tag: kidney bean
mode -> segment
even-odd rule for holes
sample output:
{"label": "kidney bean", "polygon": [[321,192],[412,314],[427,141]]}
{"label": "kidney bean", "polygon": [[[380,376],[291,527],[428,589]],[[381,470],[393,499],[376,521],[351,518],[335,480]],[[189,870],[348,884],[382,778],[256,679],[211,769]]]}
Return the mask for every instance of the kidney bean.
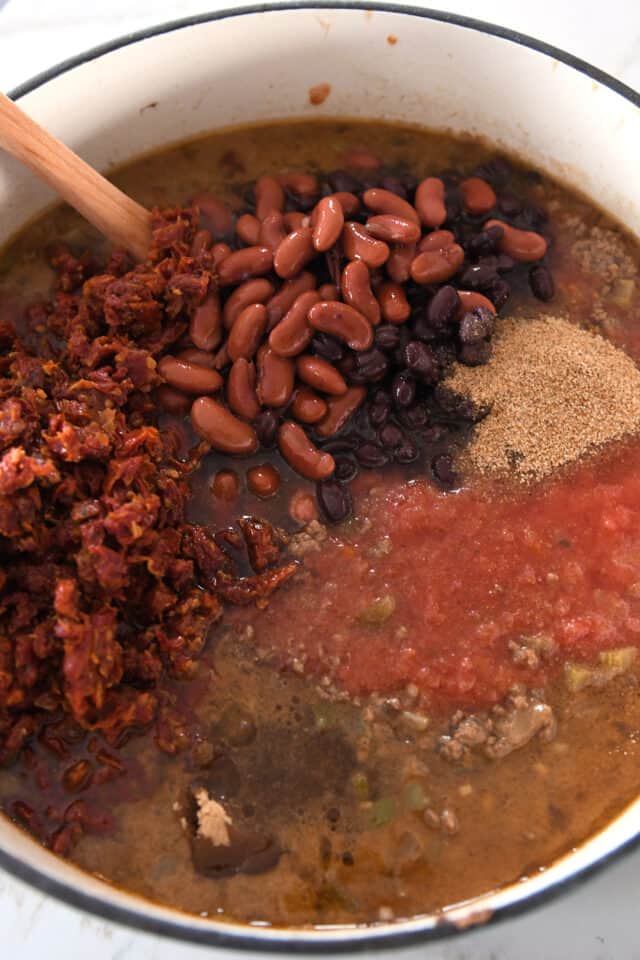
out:
{"label": "kidney bean", "polygon": [[167,355],[160,360],[157,368],[158,372],[167,382],[171,386],[189,395],[198,395],[212,393],[218,390],[222,385],[222,377],[214,370],[184,360],[180,360],[175,357]]}
{"label": "kidney bean", "polygon": [[254,422],[254,427],[261,446],[267,448],[274,446],[277,437],[277,433],[279,426],[279,419],[272,409],[264,409],[256,418]]}
{"label": "kidney bean", "polygon": [[418,252],[440,250],[455,243],[455,237],[452,231],[446,230],[436,230],[422,237],[417,246]]}
{"label": "kidney bean", "polygon": [[201,351],[212,351],[218,346],[222,338],[222,319],[220,301],[218,292],[214,289],[209,291],[205,299],[195,310],[190,320],[189,333],[192,341]]}
{"label": "kidney bean", "polygon": [[364,262],[360,260],[354,260],[346,265],[342,273],[341,282],[342,295],[345,302],[360,312],[371,324],[376,325],[380,322],[381,314],[379,304],[371,291],[369,270]]}
{"label": "kidney bean", "polygon": [[234,361],[227,376],[226,389],[227,401],[230,408],[234,413],[246,420],[254,420],[259,414],[261,409],[257,399],[256,390],[256,373],[254,364],[247,361],[243,356]]}
{"label": "kidney bean", "polygon": [[281,185],[273,176],[263,175],[256,180],[255,189],[255,200],[256,216],[261,222],[268,216],[274,213],[282,213],[285,203],[285,196],[284,191]]}
{"label": "kidney bean", "polygon": [[354,221],[347,221],[344,226],[342,233],[342,241],[344,253],[348,260],[361,259],[368,267],[375,268],[382,266],[387,260],[390,254],[389,246],[385,243],[372,237],[364,227]]}
{"label": "kidney bean", "polygon": [[369,218],[365,225],[371,236],[389,243],[409,244],[417,241],[420,236],[420,228],[415,222],[389,214],[381,214]]}
{"label": "kidney bean", "polygon": [[238,317],[245,308],[253,304],[264,304],[273,296],[274,288],[271,282],[263,278],[248,279],[231,292],[223,308],[223,324],[227,330],[231,329]]}
{"label": "kidney bean", "polygon": [[320,480],[328,478],[334,471],[335,463],[331,454],[323,452],[315,446],[301,427],[292,421],[285,421],[281,426],[278,433],[278,443],[281,454],[293,469],[301,475],[312,480]]}
{"label": "kidney bean", "polygon": [[237,236],[246,246],[257,246],[259,243],[261,224],[260,220],[252,214],[247,213],[240,216],[236,221],[235,230]]}
{"label": "kidney bean", "polygon": [[389,215],[409,221],[419,226],[420,221],[418,214],[413,206],[395,193],[381,188],[374,188],[365,191],[362,198],[364,203],[374,214],[383,215]]}
{"label": "kidney bean", "polygon": [[411,308],[407,300],[403,287],[398,283],[391,281],[382,284],[377,295],[382,314],[383,319],[389,323],[396,324],[402,324],[408,319],[411,313]]}
{"label": "kidney bean", "polygon": [[461,302],[458,292],[453,286],[448,285],[440,288],[431,299],[427,308],[426,315],[429,326],[436,331],[444,330],[456,316],[459,310]]}
{"label": "kidney bean", "polygon": [[315,329],[333,336],[344,342],[353,350],[367,350],[373,343],[373,328],[364,315],[349,304],[336,301],[321,301],[310,308],[308,316],[310,325]]}
{"label": "kidney bean", "polygon": [[233,219],[231,211],[226,203],[211,193],[201,192],[192,199],[192,204],[198,208],[201,218],[206,221],[206,225],[210,230],[213,239],[218,240],[231,235]]}
{"label": "kidney bean", "polygon": [[316,252],[313,245],[311,228],[307,226],[289,233],[281,242],[275,252],[273,259],[274,270],[282,279],[290,279],[297,275],[306,264],[314,257]]}
{"label": "kidney bean", "polygon": [[493,189],[486,181],[479,177],[473,176],[462,181],[459,186],[465,208],[472,216],[476,216],[488,213],[496,204],[496,195]]}
{"label": "kidney bean", "polygon": [[182,392],[166,384],[162,384],[155,390],[155,399],[165,412],[175,416],[183,416],[189,412],[193,399]]}
{"label": "kidney bean", "polygon": [[312,274],[305,271],[298,276],[286,281],[275,295],[267,303],[268,327],[269,331],[283,318],[299,295],[316,287],[316,281]]}
{"label": "kidney bean", "polygon": [[278,177],[280,184],[299,197],[312,197],[318,194],[319,188],[317,179],[313,174],[299,173],[285,173]]}
{"label": "kidney bean", "polygon": [[326,520],[332,523],[339,523],[344,521],[351,515],[353,507],[350,493],[344,485],[336,480],[331,479],[318,483],[316,489],[316,497],[321,510]]}
{"label": "kidney bean", "polygon": [[298,231],[310,227],[310,219],[308,215],[300,211],[291,211],[284,214],[283,218],[287,233]]}
{"label": "kidney bean", "polygon": [[254,429],[248,424],[237,418],[221,404],[208,397],[200,396],[194,403],[191,409],[191,419],[194,430],[210,444],[213,448],[221,452],[230,454],[245,455],[253,453],[257,448],[257,439]]}
{"label": "kidney bean", "polygon": [[214,369],[218,370],[222,369],[229,364],[230,360],[228,354],[227,346],[226,341],[218,351],[215,355]]}
{"label": "kidney bean", "polygon": [[389,367],[389,358],[380,350],[374,348],[367,351],[358,352],[355,357],[355,365],[351,373],[351,380],[358,383],[377,382],[386,374]]}
{"label": "kidney bean", "polygon": [[377,348],[386,352],[393,351],[398,345],[400,341],[400,334],[396,325],[390,324],[383,324],[376,329],[374,336],[374,344]]}
{"label": "kidney bean", "polygon": [[212,245],[212,237],[210,231],[204,228],[197,231],[191,246],[191,255],[196,258],[200,257],[202,254],[210,249]]}
{"label": "kidney bean", "polygon": [[359,386],[349,387],[342,396],[328,398],[327,403],[328,411],[324,418],[316,424],[314,429],[318,436],[325,438],[332,436],[341,430],[351,416],[363,404],[366,394],[366,388]]}
{"label": "kidney bean", "polygon": [[232,362],[240,358],[250,359],[255,355],[267,326],[267,312],[264,304],[250,304],[241,311],[230,330],[227,342],[227,349],[229,358]]}
{"label": "kidney bean", "polygon": [[262,405],[272,407],[281,407],[288,403],[293,393],[295,368],[291,360],[278,356],[268,346],[264,345],[259,350],[257,356],[257,366],[258,370],[257,387],[258,400]]}
{"label": "kidney bean", "polygon": [[294,357],[303,351],[310,343],[313,335],[313,331],[308,322],[308,313],[311,307],[320,300],[319,292],[311,290],[299,295],[280,322],[272,329],[269,338],[269,345],[274,352],[280,356],[287,357]]}
{"label": "kidney bean", "polygon": [[278,212],[272,212],[261,221],[258,241],[261,246],[267,247],[275,252],[282,240],[286,237],[287,233],[283,214]]}
{"label": "kidney bean", "polygon": [[280,474],[274,466],[268,463],[264,463],[253,467],[248,470],[246,476],[247,486],[253,494],[263,499],[273,496],[279,489],[281,482]]}
{"label": "kidney bean", "polygon": [[488,229],[484,229],[471,237],[466,244],[467,251],[470,257],[478,258],[493,255],[497,250],[503,234],[502,226],[495,226]]}
{"label": "kidney bean", "polygon": [[301,387],[295,392],[290,409],[295,419],[305,424],[311,424],[316,423],[322,419],[326,414],[328,410],[326,402],[309,388],[305,387]]}
{"label": "kidney bean", "polygon": [[183,360],[200,365],[209,369],[215,369],[215,355],[195,347],[190,347],[181,350],[177,357],[178,359]]}
{"label": "kidney bean", "polygon": [[299,356],[296,362],[296,371],[298,376],[304,383],[321,392],[339,396],[347,392],[347,386],[342,376],[331,364],[319,357],[308,355]]}
{"label": "kidney bean", "polygon": [[411,264],[416,255],[416,244],[398,244],[393,247],[386,263],[386,271],[392,282],[400,284],[404,283],[409,280],[410,274]]}
{"label": "kidney bean", "polygon": [[314,209],[311,218],[313,245],[316,251],[324,252],[331,248],[340,237],[344,223],[344,214],[342,205],[335,197],[330,195],[321,199]]}
{"label": "kidney bean", "polygon": [[456,315],[456,319],[460,320],[466,313],[477,307],[482,307],[489,311],[490,314],[495,315],[496,309],[490,299],[483,295],[474,291],[458,290],[459,306]]}
{"label": "kidney bean", "polygon": [[342,483],[348,483],[354,479],[358,473],[358,467],[354,460],[348,457],[344,456],[335,458],[335,462],[334,479]]}
{"label": "kidney bean", "polygon": [[345,152],[342,159],[345,166],[363,170],[377,170],[381,166],[381,162],[379,158],[366,148],[352,148]]}
{"label": "kidney bean", "polygon": [[392,384],[392,394],[394,405],[399,408],[404,409],[411,407],[415,399],[417,387],[414,379],[407,371],[396,375]]}
{"label": "kidney bean", "polygon": [[330,172],[327,178],[329,185],[334,192],[347,192],[353,194],[357,193],[360,189],[360,185],[357,179],[349,171],[342,169],[338,169]]}
{"label": "kidney bean", "polygon": [[414,204],[422,224],[433,229],[441,226],[447,218],[447,212],[445,204],[445,189],[443,181],[436,177],[428,177],[420,182],[416,190]]}
{"label": "kidney bean", "polygon": [[274,258],[272,252],[269,248],[257,246],[249,246],[231,253],[221,261],[217,268],[219,284],[223,286],[236,285],[250,278],[264,275],[271,270]]}
{"label": "kidney bean", "polygon": [[331,301],[339,299],[340,294],[336,285],[331,283],[327,283],[321,285],[318,289],[318,293],[321,300]]}
{"label": "kidney bean", "polygon": [[211,492],[216,499],[222,500],[228,502],[232,502],[238,497],[240,489],[240,482],[238,476],[235,471],[225,469],[217,472],[211,485]]}
{"label": "kidney bean", "polygon": [[389,459],[388,455],[382,447],[375,443],[371,442],[367,442],[362,444],[355,449],[355,455],[360,465],[366,469],[377,469],[385,465]]}
{"label": "kidney bean", "polygon": [[411,277],[417,283],[424,285],[444,282],[452,277],[460,268],[464,261],[464,251],[457,243],[438,250],[428,250],[418,254],[411,264]]}
{"label": "kidney bean", "polygon": [[340,204],[345,218],[354,216],[359,211],[361,206],[360,201],[354,193],[346,191],[339,191],[333,194],[334,199]]}
{"label": "kidney bean", "polygon": [[539,260],[546,254],[547,243],[544,237],[532,231],[518,229],[502,221],[494,220],[487,221],[484,225],[485,230],[494,226],[500,226],[504,232],[499,242],[499,250],[518,261],[529,262]]}
{"label": "kidney bean", "polygon": [[292,496],[289,502],[288,511],[291,518],[295,521],[299,523],[307,524],[318,518],[317,500],[312,494],[305,490],[298,490]]}
{"label": "kidney bean", "polygon": [[545,265],[540,264],[533,267],[529,273],[529,285],[534,296],[538,299],[544,302],[548,302],[553,299],[555,292],[555,288],[553,278],[549,270]]}
{"label": "kidney bean", "polygon": [[440,376],[440,370],[434,352],[426,345],[420,341],[415,340],[409,342],[406,346],[404,352],[404,358],[408,369],[419,379],[428,384],[433,384],[437,382]]}
{"label": "kidney bean", "polygon": [[211,250],[211,260],[212,266],[216,271],[220,264],[232,251],[231,247],[227,244],[222,242],[219,242],[214,244]]}
{"label": "kidney bean", "polygon": [[344,351],[341,345],[337,340],[330,336],[322,333],[317,333],[314,337],[311,343],[314,353],[331,363],[337,364],[344,359]]}

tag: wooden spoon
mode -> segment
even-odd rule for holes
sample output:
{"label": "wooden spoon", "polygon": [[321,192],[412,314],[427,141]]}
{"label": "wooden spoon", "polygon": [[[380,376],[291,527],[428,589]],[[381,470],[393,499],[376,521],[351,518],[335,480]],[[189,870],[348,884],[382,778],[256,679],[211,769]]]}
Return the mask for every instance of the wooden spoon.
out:
{"label": "wooden spoon", "polygon": [[31,169],[38,177],[54,188],[57,192],[115,245],[123,247],[141,261],[146,258],[151,243],[151,213],[129,197],[97,172],[61,142],[35,122],[7,97],[0,93],[0,147]]}

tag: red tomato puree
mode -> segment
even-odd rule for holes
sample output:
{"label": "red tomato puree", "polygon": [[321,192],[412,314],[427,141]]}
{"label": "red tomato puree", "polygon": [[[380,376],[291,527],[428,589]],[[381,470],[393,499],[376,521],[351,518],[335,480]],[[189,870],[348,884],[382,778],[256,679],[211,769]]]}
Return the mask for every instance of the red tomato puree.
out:
{"label": "red tomato puree", "polygon": [[[607,458],[580,464],[571,474],[533,488],[507,489],[493,484],[473,485],[456,494],[443,493],[426,480],[403,481],[391,475],[366,478],[368,490],[360,490],[356,521],[348,531],[332,532],[319,549],[305,554],[302,574],[273,598],[257,624],[257,644],[276,664],[326,678],[352,695],[392,691],[414,683],[434,708],[486,706],[500,700],[516,681],[540,688],[560,671],[565,661],[593,662],[602,649],[640,644],[640,443],[616,448]],[[552,636],[556,649],[549,662],[534,672],[516,664],[508,642],[538,634]]]}

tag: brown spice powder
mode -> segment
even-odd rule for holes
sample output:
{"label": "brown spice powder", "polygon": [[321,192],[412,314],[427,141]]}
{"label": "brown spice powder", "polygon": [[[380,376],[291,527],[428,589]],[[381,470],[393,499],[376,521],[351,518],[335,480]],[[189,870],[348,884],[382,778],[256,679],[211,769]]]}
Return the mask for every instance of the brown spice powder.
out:
{"label": "brown spice powder", "polygon": [[539,319],[507,319],[500,324],[493,341],[493,356],[485,366],[467,367],[457,364],[445,385],[456,394],[470,398],[478,407],[490,406],[490,412],[476,427],[472,440],[464,455],[472,469],[493,476],[511,475],[524,482],[537,480],[614,440],[628,436],[640,430],[640,372],[631,358],[600,336],[580,328],[560,317],[547,316]]}

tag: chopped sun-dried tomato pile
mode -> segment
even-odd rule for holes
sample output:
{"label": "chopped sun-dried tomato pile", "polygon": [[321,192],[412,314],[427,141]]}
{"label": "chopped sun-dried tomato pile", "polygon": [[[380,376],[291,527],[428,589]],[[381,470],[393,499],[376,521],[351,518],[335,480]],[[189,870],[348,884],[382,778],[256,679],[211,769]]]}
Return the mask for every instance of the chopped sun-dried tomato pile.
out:
{"label": "chopped sun-dried tomato pile", "polygon": [[52,259],[57,278],[53,300],[30,307],[19,332],[6,323],[0,329],[0,754],[0,763],[10,761],[43,723],[61,714],[85,729],[100,731],[108,742],[117,743],[125,731],[156,723],[156,740],[169,753],[177,749],[172,724],[159,710],[162,676],[188,676],[203,647],[208,627],[221,616],[222,602],[243,603],[265,597],[294,572],[294,564],[276,567],[280,550],[273,530],[259,521],[244,520],[239,529],[255,576],[241,577],[223,546],[227,538],[185,521],[185,503],[189,495],[188,475],[205,449],[197,448],[188,464],[177,461],[172,431],[160,432],[155,424],[156,360],[186,332],[190,313],[203,299],[214,280],[207,250],[193,258],[190,252],[196,226],[193,212],[177,209],[154,215],[154,243],[147,263],[135,266],[122,254],[114,254],[101,273],[88,255],[79,259],[64,251]]}

